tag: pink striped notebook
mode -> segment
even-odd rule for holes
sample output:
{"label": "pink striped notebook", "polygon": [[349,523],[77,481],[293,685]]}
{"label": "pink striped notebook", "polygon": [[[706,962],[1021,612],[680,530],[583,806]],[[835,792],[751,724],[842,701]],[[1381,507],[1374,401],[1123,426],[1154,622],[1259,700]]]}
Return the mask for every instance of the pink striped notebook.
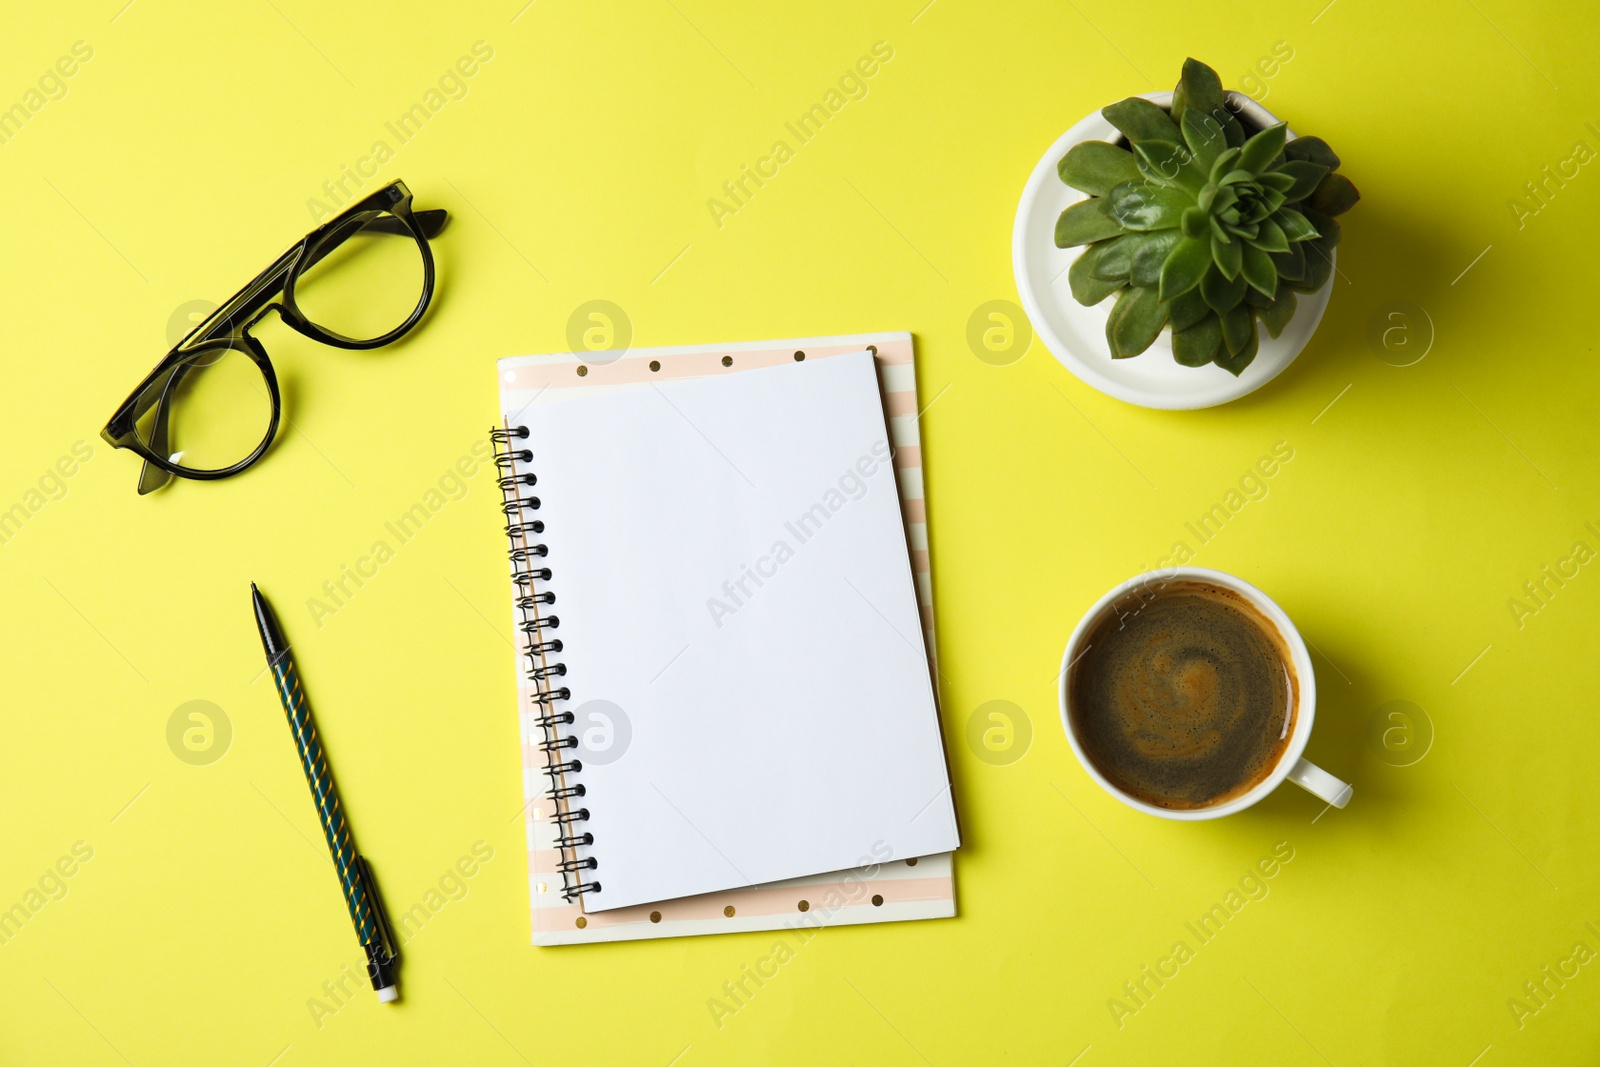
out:
{"label": "pink striped notebook", "polygon": [[[742,344],[517,357],[498,361],[503,421],[496,435],[511,547],[534,944],[546,945],[954,916],[951,850],[958,844],[937,722],[932,609],[912,337],[896,333]],[[777,633],[799,663],[819,627],[785,632],[816,574],[840,577],[834,640],[816,647],[854,687],[879,687],[846,723],[870,758],[835,781],[806,760],[807,722],[828,699],[800,696],[787,718],[768,687],[759,714],[795,726],[777,747],[738,734],[744,719],[716,727],[717,683],[695,668],[715,663],[717,679],[765,649],[736,645],[754,634],[767,646]],[[758,515],[766,497],[783,525],[771,527],[773,551],[726,562],[636,563],[648,574],[690,572],[674,603],[705,600],[705,616],[629,629],[634,605],[647,617],[654,592],[615,560],[640,552],[640,540],[607,539],[640,505],[609,520],[608,505],[640,496],[676,552]],[[705,695],[706,734],[663,744],[661,703],[670,704]],[[594,655],[596,619],[637,664],[640,677],[632,689]],[[762,813],[762,782],[819,773],[824,786]],[[769,878],[824,854],[856,863],[824,874]],[[734,694],[766,683],[789,662],[782,657],[727,683]],[[682,760],[659,762],[672,743],[706,763],[686,775]],[[655,419],[644,431],[674,467],[651,469],[653,447],[640,448],[640,425]],[[885,509],[903,519],[904,539],[884,545]],[[719,526],[681,540],[696,515],[717,513]],[[741,449],[735,443],[764,433],[783,444]],[[877,417],[876,440],[848,437]],[[577,601],[563,593],[563,575],[586,591]],[[727,777],[738,804],[715,803]],[[767,847],[749,827],[781,829]],[[764,526],[754,533],[732,543],[767,543]],[[766,765],[792,753],[800,762],[786,769]],[[803,670],[779,689],[805,690]],[[853,554],[834,564],[826,554],[843,546]],[[690,461],[703,465],[686,478],[678,468]],[[742,411],[754,396],[766,410]],[[792,468],[772,458],[793,453]],[[648,493],[673,493],[652,505]]]}

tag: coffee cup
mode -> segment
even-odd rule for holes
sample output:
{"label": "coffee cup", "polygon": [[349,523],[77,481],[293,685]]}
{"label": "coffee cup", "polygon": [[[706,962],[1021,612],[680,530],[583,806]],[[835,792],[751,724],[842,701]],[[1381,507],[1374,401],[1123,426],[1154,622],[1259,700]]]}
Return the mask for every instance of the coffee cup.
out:
{"label": "coffee cup", "polygon": [[[1302,757],[1314,723],[1316,699],[1314,669],[1303,638],[1285,612],[1261,590],[1234,576],[1208,568],[1175,567],[1135,576],[1110,590],[1082,616],[1065,647],[1059,684],[1060,711],[1069,745],[1089,776],[1114,797],[1137,810],[1165,818],[1190,821],[1222,817],[1255,805],[1288,778],[1335,808],[1347,806],[1353,787]],[[1216,778],[1217,799],[1207,801],[1204,788],[1178,796],[1186,774],[1195,771]],[[1283,677],[1270,676],[1266,661],[1274,654],[1281,662]],[[1095,677],[1112,671],[1145,673],[1134,679]],[[1174,781],[1171,796],[1148,783]],[[1240,780],[1229,785],[1223,776],[1239,767]],[[1250,733],[1257,713],[1267,732]],[[1128,709],[1105,707],[1119,700],[1133,701]],[[1229,641],[1245,646],[1231,659]],[[1273,737],[1274,723],[1282,723],[1282,737]]]}

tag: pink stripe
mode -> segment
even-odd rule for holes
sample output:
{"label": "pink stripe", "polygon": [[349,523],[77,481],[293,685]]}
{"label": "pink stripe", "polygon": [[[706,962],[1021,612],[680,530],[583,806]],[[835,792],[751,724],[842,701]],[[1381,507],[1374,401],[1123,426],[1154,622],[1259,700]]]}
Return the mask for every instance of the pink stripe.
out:
{"label": "pink stripe", "polygon": [[[583,388],[697,377],[734,370],[774,366],[795,361],[795,351],[803,351],[807,359],[823,358],[861,351],[861,345],[825,345],[799,349],[788,347],[743,351],[662,352],[650,349],[624,353],[607,363],[585,362],[579,354],[543,363],[518,366],[502,372],[502,388],[530,389],[549,388]],[[912,362],[911,345],[902,341],[877,346],[879,364],[898,365]],[[648,369],[653,359],[661,365],[658,371]],[[724,367],[723,357],[731,358],[732,366]],[[577,372],[580,365],[586,369],[581,376]]]}
{"label": "pink stripe", "polygon": [[903,499],[901,505],[904,518],[906,523],[927,523],[925,499],[919,498]]}
{"label": "pink stripe", "polygon": [[895,449],[893,455],[894,466],[903,469],[921,469],[922,451],[920,445],[916,446],[901,446]]}
{"label": "pink stripe", "polygon": [[910,552],[913,571],[917,573],[930,573],[930,556],[928,550],[920,550],[914,549]]}
{"label": "pink stripe", "polygon": [[913,363],[913,351],[911,341],[893,341],[878,346],[877,361],[882,364],[897,365]]}
{"label": "pink stripe", "polygon": [[912,389],[907,391],[891,392],[884,393],[885,409],[890,417],[913,416],[918,413],[917,404],[917,394]]}

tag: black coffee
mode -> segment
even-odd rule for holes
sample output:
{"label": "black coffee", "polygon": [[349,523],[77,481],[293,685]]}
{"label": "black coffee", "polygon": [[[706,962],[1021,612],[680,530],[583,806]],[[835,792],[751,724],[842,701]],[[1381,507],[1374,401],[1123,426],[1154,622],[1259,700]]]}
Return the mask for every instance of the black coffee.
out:
{"label": "black coffee", "polygon": [[1069,714],[1083,750],[1098,771],[1116,787],[1136,798],[1163,808],[1191,810],[1210,807],[1242,795],[1269,775],[1280,760],[1294,726],[1297,684],[1290,657],[1277,627],[1238,593],[1205,582],[1185,580],[1150,586],[1115,603],[1091,630],[1068,679]]}

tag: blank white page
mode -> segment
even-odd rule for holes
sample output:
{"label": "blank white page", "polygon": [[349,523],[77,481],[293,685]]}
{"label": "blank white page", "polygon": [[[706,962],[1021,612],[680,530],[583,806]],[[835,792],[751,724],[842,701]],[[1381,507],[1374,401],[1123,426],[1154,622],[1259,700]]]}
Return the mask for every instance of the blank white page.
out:
{"label": "blank white page", "polygon": [[[598,911],[949,851],[959,842],[874,360],[866,353],[586,394],[532,406],[527,417],[541,507],[558,630],[571,699],[556,707],[576,712],[583,799],[594,844],[578,852],[596,858],[600,893],[584,895],[585,910]],[[592,700],[614,725],[611,736],[585,737],[601,720],[585,712]]]}

